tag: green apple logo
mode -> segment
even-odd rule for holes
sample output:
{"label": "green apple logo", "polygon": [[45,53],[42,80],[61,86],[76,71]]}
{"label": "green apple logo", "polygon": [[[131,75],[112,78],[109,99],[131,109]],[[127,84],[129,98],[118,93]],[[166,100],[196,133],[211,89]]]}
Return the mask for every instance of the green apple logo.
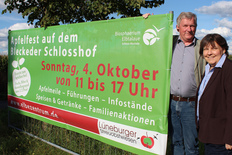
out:
{"label": "green apple logo", "polygon": [[148,137],[148,135],[145,136],[145,135],[141,137],[141,142],[143,146],[148,148],[151,149],[154,145],[154,139],[152,137]]}
{"label": "green apple logo", "polygon": [[12,62],[12,66],[16,69],[14,69],[12,74],[13,82],[13,87],[14,91],[17,96],[26,96],[29,90],[31,82],[31,79],[30,74],[27,68],[24,67],[20,69],[20,65],[22,65],[24,63],[25,59],[23,58],[19,59],[21,60],[14,61]]}
{"label": "green apple logo", "polygon": [[161,39],[157,37],[157,33],[163,29],[165,28],[157,29],[154,25],[152,26],[156,29],[154,30],[155,29],[150,29],[146,30],[143,36],[143,40],[146,45],[153,45],[156,41],[157,40]]}

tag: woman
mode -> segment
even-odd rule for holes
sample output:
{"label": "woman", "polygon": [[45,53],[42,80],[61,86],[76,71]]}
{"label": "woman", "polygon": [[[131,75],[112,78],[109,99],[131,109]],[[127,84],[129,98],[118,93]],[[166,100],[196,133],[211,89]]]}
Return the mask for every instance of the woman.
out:
{"label": "woman", "polygon": [[207,63],[205,67],[205,72],[203,80],[201,82],[197,92],[198,100],[196,108],[196,122],[199,133],[199,140],[205,144],[205,155],[211,154],[220,155],[228,154],[232,154],[232,62],[227,58],[228,54],[228,46],[226,41],[221,35],[217,34],[207,34],[202,40],[200,46],[200,55],[203,56]]}

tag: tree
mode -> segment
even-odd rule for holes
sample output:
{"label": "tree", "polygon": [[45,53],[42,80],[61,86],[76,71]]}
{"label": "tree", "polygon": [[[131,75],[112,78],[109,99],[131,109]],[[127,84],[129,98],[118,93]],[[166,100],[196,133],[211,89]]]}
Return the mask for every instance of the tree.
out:
{"label": "tree", "polygon": [[[0,89],[1,87],[0,92],[0,98],[1,96],[0,100],[2,99],[6,100],[7,98],[7,75],[8,71],[7,73],[8,69],[7,71],[8,63],[8,56],[2,55],[0,55]],[[4,97],[4,98],[1,97],[5,96]]]}
{"label": "tree", "polygon": [[231,61],[232,59],[232,55],[229,55],[228,57]]}
{"label": "tree", "polygon": [[14,10],[18,10],[18,13],[21,13],[23,18],[28,17],[27,23],[33,25],[36,27],[45,27],[54,25],[76,23],[83,22],[109,19],[111,14],[116,13],[122,17],[133,17],[141,15],[140,10],[142,7],[146,8],[150,8],[157,7],[164,3],[164,0],[58,0],[60,1],[54,0],[5,0],[6,9],[2,10],[2,14],[9,12],[10,14]]}

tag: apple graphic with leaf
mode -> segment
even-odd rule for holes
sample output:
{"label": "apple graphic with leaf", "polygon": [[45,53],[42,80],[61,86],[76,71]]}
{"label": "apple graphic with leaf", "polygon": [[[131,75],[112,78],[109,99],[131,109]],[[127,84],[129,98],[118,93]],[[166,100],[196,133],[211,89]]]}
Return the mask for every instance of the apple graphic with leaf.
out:
{"label": "apple graphic with leaf", "polygon": [[22,68],[19,67],[24,63],[25,59],[23,58],[22,57],[19,61],[17,58],[17,62],[15,59],[12,63],[12,66],[16,69],[14,69],[12,74],[13,82],[13,87],[14,91],[17,96],[26,96],[29,90],[31,83],[31,77],[29,72],[27,68],[24,67]]}
{"label": "apple graphic with leaf", "polygon": [[151,149],[154,145],[154,139],[152,137],[148,137],[148,135],[145,136],[144,134],[141,138],[141,142],[143,146],[148,148]]}

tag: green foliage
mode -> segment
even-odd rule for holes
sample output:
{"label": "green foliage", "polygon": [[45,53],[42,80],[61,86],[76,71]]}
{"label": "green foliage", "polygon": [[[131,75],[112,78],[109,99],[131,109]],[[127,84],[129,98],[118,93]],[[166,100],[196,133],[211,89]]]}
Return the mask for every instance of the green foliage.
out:
{"label": "green foliage", "polygon": [[148,8],[158,7],[162,4],[164,4],[164,0],[58,0],[60,1],[54,0],[26,0],[28,1],[20,0],[5,0],[6,9],[2,10],[2,14],[6,13],[7,11],[11,13],[14,10],[18,10],[18,13],[21,13],[23,18],[28,17],[28,23],[33,25],[36,27],[43,27],[62,24],[66,24],[83,22],[109,19],[113,13],[117,13],[118,15],[122,15],[122,17],[132,17],[141,15],[140,11],[141,7]]}
{"label": "green foliage", "polygon": [[229,55],[228,57],[231,61],[232,59],[232,55]]}
{"label": "green foliage", "polygon": [[8,62],[8,56],[4,55],[0,55],[0,89],[1,87],[0,92],[0,100],[4,99],[3,100],[7,99],[7,78]]}
{"label": "green foliage", "polygon": [[2,73],[6,73],[7,72],[8,62],[8,56],[4,55],[0,55],[0,72]]}

